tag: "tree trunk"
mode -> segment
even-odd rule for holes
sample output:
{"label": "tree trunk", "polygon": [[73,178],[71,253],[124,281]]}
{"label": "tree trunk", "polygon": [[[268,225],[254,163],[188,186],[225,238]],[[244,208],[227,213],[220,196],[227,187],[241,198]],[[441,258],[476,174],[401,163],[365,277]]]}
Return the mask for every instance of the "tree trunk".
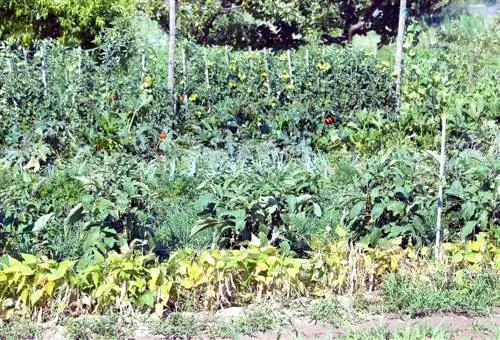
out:
{"label": "tree trunk", "polygon": [[168,1],[169,9],[169,44],[168,67],[168,80],[167,87],[170,97],[172,98],[174,91],[174,80],[175,58],[176,34],[176,0],[164,0]]}
{"label": "tree trunk", "polygon": [[400,7],[399,16],[398,31],[395,61],[396,85],[396,113],[399,113],[401,104],[401,79],[402,67],[403,51],[403,47],[405,31],[405,26],[407,6],[407,0],[400,0]]}

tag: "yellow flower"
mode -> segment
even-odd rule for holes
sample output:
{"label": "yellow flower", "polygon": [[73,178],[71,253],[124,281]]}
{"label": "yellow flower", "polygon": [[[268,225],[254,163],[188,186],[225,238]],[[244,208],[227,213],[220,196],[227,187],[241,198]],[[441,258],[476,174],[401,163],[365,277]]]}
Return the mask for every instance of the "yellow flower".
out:
{"label": "yellow flower", "polygon": [[323,62],[325,63],[319,63],[317,66],[319,70],[323,72],[327,72],[331,70],[331,64],[327,62]]}
{"label": "yellow flower", "polygon": [[191,96],[190,94],[189,101],[194,102],[198,99],[197,94],[192,94]]}

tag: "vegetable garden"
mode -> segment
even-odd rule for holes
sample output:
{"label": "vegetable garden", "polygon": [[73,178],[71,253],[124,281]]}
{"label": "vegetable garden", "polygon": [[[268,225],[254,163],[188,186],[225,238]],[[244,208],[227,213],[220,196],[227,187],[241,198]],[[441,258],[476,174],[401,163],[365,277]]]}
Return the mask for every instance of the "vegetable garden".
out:
{"label": "vegetable garden", "polygon": [[[94,49],[69,48],[45,39],[25,48],[6,42],[0,44],[0,278],[0,313],[5,320],[20,316],[44,321],[58,315],[153,313],[161,317],[177,311],[211,310],[244,305],[263,299],[325,298],[333,294],[354,295],[376,291],[395,303],[389,310],[402,310],[413,316],[447,309],[427,305],[410,307],[401,296],[398,303],[389,283],[429,282],[445,272],[445,285],[457,285],[461,300],[470,295],[485,305],[458,304],[451,311],[471,308],[479,314],[499,306],[500,235],[498,86],[499,80],[498,22],[463,15],[436,28],[412,24],[407,31],[401,109],[396,113],[391,45],[376,52],[358,47],[304,46],[294,50],[235,50],[224,47],[206,47],[182,41],[178,47],[175,99],[167,93],[165,48],[143,40],[131,27],[109,28],[99,36],[101,44]],[[441,256],[434,259],[438,186],[444,184]],[[438,177],[441,115],[447,116],[445,183]],[[481,276],[489,278],[480,291],[475,285]]]}

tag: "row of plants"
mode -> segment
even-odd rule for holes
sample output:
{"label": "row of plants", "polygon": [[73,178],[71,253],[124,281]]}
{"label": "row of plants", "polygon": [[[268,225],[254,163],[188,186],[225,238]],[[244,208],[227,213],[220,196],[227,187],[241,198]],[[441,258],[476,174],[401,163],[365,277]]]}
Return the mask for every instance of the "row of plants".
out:
{"label": "row of plants", "polygon": [[[384,151],[365,159],[348,158],[339,152],[326,156],[316,155],[306,148],[289,150],[295,157],[285,160],[280,150],[272,146],[254,145],[234,156],[221,151],[170,149],[166,159],[148,162],[103,154],[97,157],[83,152],[70,163],[35,173],[0,163],[0,222],[2,229],[0,244],[2,250],[14,256],[19,253],[43,253],[53,259],[93,258],[94,250],[104,254],[134,240],[135,248],[165,258],[174,250],[188,246],[196,248],[238,248],[257,238],[261,243],[279,247],[283,253],[304,257],[311,248],[311,238],[334,225],[341,224],[353,240],[360,240],[372,245],[401,236],[407,244],[428,245],[434,242],[438,163],[434,154],[400,149]],[[443,199],[444,241],[473,239],[478,232],[485,232],[497,237],[500,215],[498,197],[498,163],[493,154],[483,154],[477,151],[465,150],[449,159]]]}
{"label": "row of plants", "polygon": [[[3,46],[0,53],[0,65],[2,77],[0,110],[4,118],[1,130],[2,144],[11,149],[8,157],[27,165],[31,155],[49,164],[54,158],[71,157],[82,146],[113,152],[120,151],[135,154],[155,154],[160,131],[164,131],[168,138],[179,138],[186,143],[196,142],[220,148],[253,138],[271,138],[288,145],[304,138],[312,141],[318,138],[325,127],[324,119],[331,114],[339,122],[349,120],[354,112],[361,108],[372,110],[379,109],[388,115],[393,109],[393,80],[389,71],[378,66],[376,59],[354,50],[329,47],[302,50],[292,53],[288,62],[287,54],[257,51],[235,52],[222,48],[205,49],[187,44],[177,61],[175,104],[169,97],[166,88],[166,65],[163,61],[164,52],[158,47],[142,49],[135,45],[134,31],[123,34],[110,32],[102,38],[106,42],[96,51],[69,50],[51,42],[44,41],[23,52],[8,45]],[[43,83],[42,58],[46,69],[46,89]],[[19,143],[26,145],[18,149]],[[147,63],[141,63],[144,56]]]}
{"label": "row of plants", "polygon": [[[110,309],[122,312],[153,310],[160,316],[171,309],[184,308],[190,303],[205,308],[244,304],[255,298],[272,292],[273,296],[323,296],[334,293],[354,292],[360,289],[373,289],[386,274],[398,272],[421,279],[429,278],[442,268],[443,262],[430,262],[431,248],[400,247],[400,239],[393,240],[392,244],[372,248],[362,244],[354,246],[343,236],[345,232],[340,226],[336,230],[336,241],[327,242],[319,240],[310,259],[300,259],[280,256],[278,248],[261,246],[257,243],[243,250],[214,250],[199,252],[187,249],[174,253],[167,262],[158,263],[153,256],[137,254],[130,249],[122,249],[122,253],[111,252],[106,257],[98,256],[92,264],[79,268],[77,261],[54,261],[42,256],[23,254],[20,261],[6,255],[2,257],[0,268],[0,292],[2,316],[8,318],[20,313],[31,314],[50,310],[79,314],[87,312],[99,313]],[[500,250],[494,241],[489,240],[486,234],[480,234],[476,241],[443,245],[443,258],[445,266],[456,280],[463,280],[470,275],[487,270],[497,273],[500,269]]]}

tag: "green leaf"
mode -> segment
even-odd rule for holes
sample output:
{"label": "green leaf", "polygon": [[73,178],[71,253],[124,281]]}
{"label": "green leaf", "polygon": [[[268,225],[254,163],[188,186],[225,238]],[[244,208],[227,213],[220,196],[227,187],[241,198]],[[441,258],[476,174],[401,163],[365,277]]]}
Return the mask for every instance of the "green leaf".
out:
{"label": "green leaf", "polygon": [[372,209],[371,213],[371,217],[372,221],[376,221],[382,214],[384,211],[384,205],[379,203],[380,204],[375,204]]}
{"label": "green leaf", "polygon": [[476,209],[476,205],[473,203],[469,201],[466,201],[462,207],[461,216],[463,219],[467,220],[471,219],[474,215]]}
{"label": "green leaf", "polygon": [[365,203],[364,201],[360,201],[353,206],[350,211],[349,216],[351,220],[357,218],[365,209]]}
{"label": "green leaf", "polygon": [[473,220],[472,221],[468,221],[462,229],[460,233],[461,237],[461,238],[465,240],[473,231],[477,224],[477,221]]}
{"label": "green leaf", "polygon": [[42,231],[45,227],[54,214],[55,213],[50,213],[42,216],[36,221],[32,230],[33,233],[38,233]]}
{"label": "green leaf", "polygon": [[98,205],[98,209],[100,213],[107,212],[108,209],[114,206],[113,202],[110,201],[110,200],[103,198],[99,200]]}
{"label": "green leaf", "polygon": [[66,218],[65,217],[64,223],[67,224],[72,224],[78,221],[82,218],[83,214],[83,205],[82,203],[78,203],[74,208],[73,207]]}
{"label": "green leaf", "polygon": [[458,198],[463,199],[463,191],[464,193],[463,187],[460,182],[461,181],[455,180],[451,185],[446,192],[447,196],[448,195],[454,196]]}
{"label": "green leaf", "polygon": [[195,204],[195,207],[198,209],[205,209],[209,203],[215,202],[214,201],[214,195],[210,194],[209,194],[199,197]]}
{"label": "green leaf", "polygon": [[35,305],[40,299],[43,295],[44,289],[39,289],[32,293],[29,298],[30,298],[30,302],[31,306],[35,306]]}
{"label": "green leaf", "polygon": [[321,217],[322,215],[322,210],[319,204],[315,203],[313,203],[313,211],[315,216],[317,217]]}
{"label": "green leaf", "polygon": [[152,291],[148,290],[145,293],[139,297],[138,302],[139,307],[142,308],[145,306],[151,307],[151,309],[154,305],[155,295]]}
{"label": "green leaf", "polygon": [[403,202],[397,201],[392,201],[387,205],[387,209],[392,212],[398,215],[402,215],[402,212],[403,214],[405,209],[405,205]]}
{"label": "green leaf", "polygon": [[200,232],[206,229],[212,228],[217,226],[220,225],[220,221],[217,219],[207,218],[209,219],[198,220],[195,224],[191,230],[190,237],[194,236]]}

